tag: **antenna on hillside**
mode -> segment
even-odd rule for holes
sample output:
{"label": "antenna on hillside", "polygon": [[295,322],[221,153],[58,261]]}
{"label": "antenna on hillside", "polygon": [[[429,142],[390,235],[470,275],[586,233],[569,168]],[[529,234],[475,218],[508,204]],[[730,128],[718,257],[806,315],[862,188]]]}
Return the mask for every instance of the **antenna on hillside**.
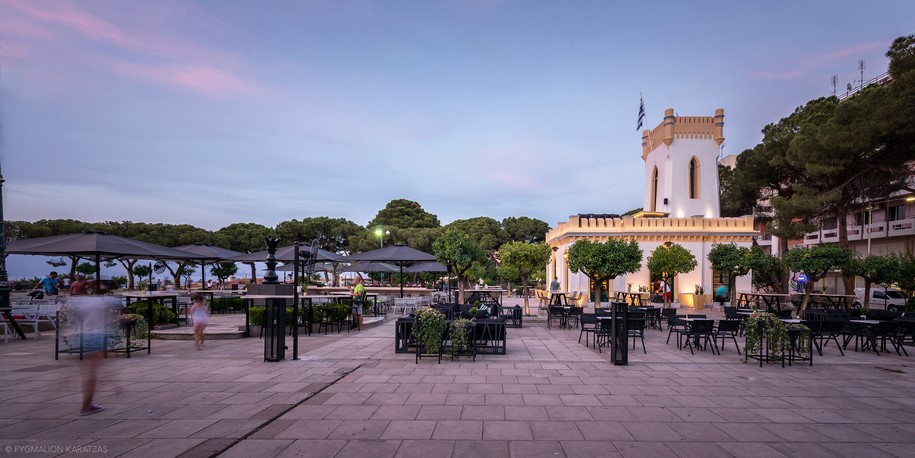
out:
{"label": "antenna on hillside", "polygon": [[865,60],[859,60],[858,66],[860,74],[860,86],[863,87],[864,82],[864,78]]}
{"label": "antenna on hillside", "polygon": [[836,89],[838,76],[839,75],[836,74],[832,75],[831,80],[833,88],[833,95],[835,98],[836,94]]}

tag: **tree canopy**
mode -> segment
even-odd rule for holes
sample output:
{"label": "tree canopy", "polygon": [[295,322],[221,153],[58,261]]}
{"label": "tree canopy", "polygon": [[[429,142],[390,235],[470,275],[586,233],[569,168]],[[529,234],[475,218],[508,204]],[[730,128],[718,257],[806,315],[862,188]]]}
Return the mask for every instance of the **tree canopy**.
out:
{"label": "tree canopy", "polygon": [[458,277],[459,291],[459,302],[464,303],[464,276],[474,263],[486,260],[486,254],[481,246],[465,233],[459,230],[452,229],[447,231],[433,243],[433,250],[438,262],[451,267],[453,273]]}
{"label": "tree canopy", "polygon": [[377,227],[387,228],[439,228],[441,224],[437,216],[424,210],[420,204],[414,201],[403,199],[396,199],[391,201],[382,209],[377,213],[376,217],[366,225],[366,229],[373,230]]}
{"label": "tree canopy", "polygon": [[549,224],[539,219],[521,216],[523,217],[507,217],[502,220],[502,227],[505,231],[509,240],[533,243],[544,242],[546,233],[550,230]]}
{"label": "tree canopy", "polygon": [[595,307],[600,307],[600,296],[602,292],[602,282],[614,279],[618,276],[636,272],[641,268],[643,253],[635,240],[626,241],[616,238],[610,238],[605,243],[586,240],[580,240],[576,242],[569,248],[568,257],[568,266],[571,271],[583,273],[592,280],[597,289],[595,293]]}
{"label": "tree canopy", "polygon": [[707,256],[712,268],[720,272],[724,272],[728,273],[728,287],[730,302],[735,303],[734,299],[736,292],[734,286],[734,281],[737,276],[747,275],[752,267],[752,253],[750,249],[745,247],[740,247],[733,243],[721,244],[715,243],[712,247]]}
{"label": "tree canopy", "polygon": [[[668,245],[662,245],[653,251],[647,260],[646,265],[651,272],[660,274],[668,285],[672,283],[672,280],[677,274],[690,272],[696,268],[697,262],[693,254],[682,246],[675,243]],[[669,303],[669,297],[665,293],[664,298],[666,308]]]}
{"label": "tree canopy", "polygon": [[808,279],[805,285],[804,297],[799,313],[803,316],[809,301],[809,296],[814,284],[825,276],[828,272],[847,268],[852,257],[849,249],[832,244],[820,244],[810,248],[796,248],[789,250],[785,257],[785,264],[792,271],[805,273]]}
{"label": "tree canopy", "polygon": [[521,278],[525,313],[530,316],[529,299],[527,293],[527,289],[531,277],[533,273],[544,268],[551,256],[551,251],[549,246],[544,243],[530,243],[517,241],[513,241],[502,245],[499,249],[499,257],[501,264],[501,268],[512,270]]}

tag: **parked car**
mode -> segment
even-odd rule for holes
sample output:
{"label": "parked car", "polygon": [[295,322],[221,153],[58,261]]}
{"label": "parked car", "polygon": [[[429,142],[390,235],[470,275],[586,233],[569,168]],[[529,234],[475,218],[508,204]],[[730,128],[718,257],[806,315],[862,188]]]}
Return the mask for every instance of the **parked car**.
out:
{"label": "parked car", "polygon": [[[885,290],[880,287],[872,287],[870,292],[871,296],[869,304],[870,309],[877,310],[900,311],[905,311],[906,298],[902,292],[895,288],[889,288]],[[856,309],[864,305],[865,288],[855,288],[855,301],[853,305]]]}

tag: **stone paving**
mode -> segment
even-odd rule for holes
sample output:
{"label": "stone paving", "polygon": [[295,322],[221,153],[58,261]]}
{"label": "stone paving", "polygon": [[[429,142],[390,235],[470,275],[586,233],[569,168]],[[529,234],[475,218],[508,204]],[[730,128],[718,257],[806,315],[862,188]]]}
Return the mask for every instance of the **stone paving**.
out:
{"label": "stone paving", "polygon": [[190,341],[154,341],[152,355],[107,358],[97,399],[107,410],[80,418],[80,364],[74,356],[54,361],[52,337],[0,344],[0,455],[19,456],[97,455],[112,456],[312,456],[316,457],[501,456],[682,456],[912,456],[915,449],[915,374],[910,357],[849,352],[843,358],[833,346],[814,358],[814,367],[744,364],[732,344],[719,355],[684,350],[665,344],[667,332],[647,331],[647,354],[630,348],[629,366],[612,366],[608,352],[600,353],[577,342],[579,330],[547,329],[543,323],[529,323],[522,329],[509,329],[508,355],[415,363],[412,355],[393,353],[393,319],[366,331],[302,338],[300,361],[263,363],[263,344],[257,339],[210,341],[204,351],[195,351]]}

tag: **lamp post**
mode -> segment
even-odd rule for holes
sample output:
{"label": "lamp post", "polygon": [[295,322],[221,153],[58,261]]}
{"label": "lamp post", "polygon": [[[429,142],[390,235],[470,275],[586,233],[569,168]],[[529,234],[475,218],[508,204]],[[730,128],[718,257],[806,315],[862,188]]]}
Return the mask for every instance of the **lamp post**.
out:
{"label": "lamp post", "polygon": [[386,230],[383,231],[380,227],[375,230],[375,235],[379,237],[380,239],[380,247],[383,248],[383,239],[385,235],[390,235],[390,231]]}
{"label": "lamp post", "polygon": [[868,212],[868,218],[866,222],[867,234],[867,254],[870,255],[871,253],[871,231],[872,217],[873,205],[869,204],[867,208]]}

